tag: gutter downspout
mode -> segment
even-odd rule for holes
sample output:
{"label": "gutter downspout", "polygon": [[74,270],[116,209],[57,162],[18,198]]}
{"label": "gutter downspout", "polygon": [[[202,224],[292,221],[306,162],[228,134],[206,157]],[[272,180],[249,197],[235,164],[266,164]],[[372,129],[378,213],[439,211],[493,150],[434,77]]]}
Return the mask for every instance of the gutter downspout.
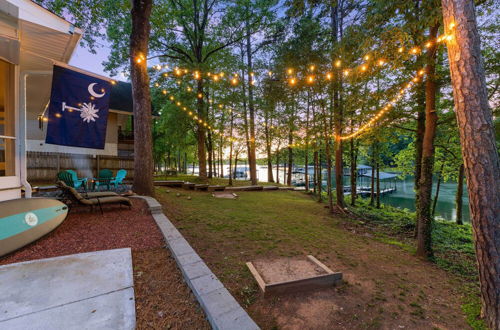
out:
{"label": "gutter downspout", "polygon": [[18,140],[19,156],[20,176],[20,180],[21,184],[25,189],[25,198],[32,198],[32,188],[30,184],[27,180],[27,172],[26,139],[26,124],[27,102],[27,79],[29,75],[51,75],[53,71],[21,71],[20,88],[21,96],[20,100],[19,123],[19,133]]}

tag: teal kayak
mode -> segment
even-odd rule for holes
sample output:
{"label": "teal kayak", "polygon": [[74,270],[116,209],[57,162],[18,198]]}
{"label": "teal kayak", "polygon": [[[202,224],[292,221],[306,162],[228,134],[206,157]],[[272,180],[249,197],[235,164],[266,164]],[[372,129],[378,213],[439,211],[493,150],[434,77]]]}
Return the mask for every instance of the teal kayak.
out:
{"label": "teal kayak", "polygon": [[68,207],[58,200],[46,198],[31,198],[29,199],[17,199],[0,202],[0,256],[10,253],[38,239],[52,231],[63,222],[67,215],[68,211]]}

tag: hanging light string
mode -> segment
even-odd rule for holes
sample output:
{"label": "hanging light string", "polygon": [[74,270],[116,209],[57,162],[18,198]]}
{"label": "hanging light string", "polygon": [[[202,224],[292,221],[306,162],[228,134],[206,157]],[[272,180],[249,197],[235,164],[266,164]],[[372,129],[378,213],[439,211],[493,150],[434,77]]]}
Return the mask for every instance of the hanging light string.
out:
{"label": "hanging light string", "polygon": [[[388,64],[388,60],[383,57],[375,57],[376,51],[371,51],[362,57],[363,63],[359,64],[354,67],[344,67],[341,59],[334,60],[332,65],[344,78],[352,76],[361,75],[369,72],[371,68],[382,67]],[[163,72],[161,76],[165,77],[180,78],[192,73],[194,80],[199,80],[205,77],[216,83],[226,81],[235,86],[240,83],[240,77],[237,73],[231,74],[227,74],[223,71],[218,73],[210,72],[203,72],[199,70],[193,70],[185,68],[175,67],[170,71]],[[317,67],[311,64],[308,68],[308,73],[301,78],[295,74],[296,68],[286,68],[285,73],[289,86],[294,86],[301,82],[305,82],[306,85],[311,85],[319,81],[323,78],[323,81],[331,81],[334,77],[334,73],[329,71],[322,74],[315,74]],[[431,47],[436,44],[442,44],[453,39],[453,34],[444,34],[435,38],[429,39],[418,46],[410,47],[398,46],[396,56],[406,53],[413,56],[417,56],[421,54],[423,50]],[[170,70],[169,65],[164,65],[158,64],[152,67],[158,71],[163,69]],[[250,82],[255,85],[255,73],[250,72]],[[266,73],[271,77],[275,74],[271,70]],[[450,30],[454,28],[454,25],[450,25]]]}
{"label": "hanging light string", "polygon": [[[194,121],[197,125],[202,126],[213,134],[224,138],[232,142],[237,142],[238,140],[237,138],[233,137],[223,134],[220,130],[215,128],[210,125],[208,121],[204,120],[197,115],[196,112],[192,110],[186,106],[180,101],[176,99],[174,95],[170,93],[167,89],[161,89],[161,93],[166,96],[169,95],[167,98],[170,102],[185,113],[188,117]],[[229,110],[231,113],[232,111],[230,108]]]}
{"label": "hanging light string", "polygon": [[[224,103],[218,103],[214,102],[213,98],[208,97],[208,102],[209,104],[213,104],[214,106],[215,107],[221,110],[222,110],[228,107],[223,104]],[[187,86],[185,90],[189,93],[195,93],[194,89],[190,86]],[[160,83],[156,82],[154,85],[154,87],[158,88],[162,88],[161,87]],[[200,93],[195,96],[198,98],[203,98],[203,94],[201,93]],[[179,79],[176,83],[179,85],[182,83]]]}
{"label": "hanging light string", "polygon": [[342,140],[345,140],[358,137],[367,131],[371,128],[388,112],[396,105],[398,101],[404,97],[405,93],[411,89],[415,84],[419,83],[425,74],[425,69],[420,69],[418,73],[401,88],[395,97],[394,97],[389,101],[365,124],[359,127],[349,134],[340,136],[336,136]]}

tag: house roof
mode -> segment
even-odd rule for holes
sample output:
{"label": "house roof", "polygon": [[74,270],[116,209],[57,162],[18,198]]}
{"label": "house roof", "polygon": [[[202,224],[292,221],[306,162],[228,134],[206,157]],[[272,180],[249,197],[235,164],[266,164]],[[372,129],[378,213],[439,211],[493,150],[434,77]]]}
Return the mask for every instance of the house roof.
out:
{"label": "house roof", "polygon": [[[399,175],[394,173],[380,172],[380,180],[388,179],[392,179],[397,177]],[[365,174],[360,175],[366,177],[371,177],[371,173],[369,172]],[[376,178],[377,176],[376,171],[374,177]]]}

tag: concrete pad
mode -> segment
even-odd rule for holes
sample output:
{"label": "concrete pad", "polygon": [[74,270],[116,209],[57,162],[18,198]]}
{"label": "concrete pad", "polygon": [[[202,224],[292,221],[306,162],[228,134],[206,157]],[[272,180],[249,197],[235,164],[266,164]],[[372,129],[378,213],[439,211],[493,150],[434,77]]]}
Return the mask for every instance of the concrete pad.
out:
{"label": "concrete pad", "polygon": [[[85,318],[95,323],[89,324],[89,328],[101,328],[114,327],[113,324],[130,324],[132,329],[135,325],[135,308],[133,290],[133,279],[131,249],[127,248],[78,254],[0,266],[0,329],[11,328],[8,324],[12,324],[15,328],[22,329],[33,328],[33,316],[44,320],[46,328],[57,328],[61,325],[72,325],[79,328],[86,328]],[[95,318],[83,314],[89,306],[96,306],[92,310],[100,308],[99,315],[103,312],[103,317]],[[114,292],[118,294],[109,294]]]}
{"label": "concrete pad", "polygon": [[12,330],[16,329],[44,330],[49,329],[53,330],[82,329],[135,329],[135,311],[134,292],[133,288],[125,289],[72,303],[11,319],[0,323],[0,329],[8,329]]}

